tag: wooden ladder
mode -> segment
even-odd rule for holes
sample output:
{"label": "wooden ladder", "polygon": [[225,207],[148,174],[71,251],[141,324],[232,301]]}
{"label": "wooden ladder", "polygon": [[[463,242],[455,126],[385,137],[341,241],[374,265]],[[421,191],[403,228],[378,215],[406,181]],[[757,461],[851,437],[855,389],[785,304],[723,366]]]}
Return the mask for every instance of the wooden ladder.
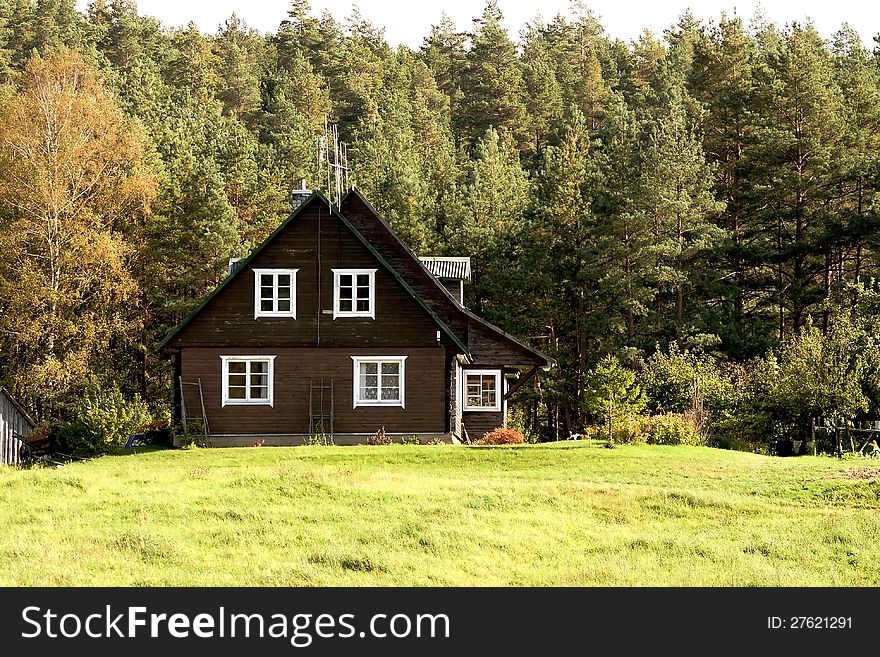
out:
{"label": "wooden ladder", "polygon": [[[184,435],[188,440],[190,437],[190,421],[199,421],[202,425],[202,431],[197,433],[203,435],[206,447],[211,447],[210,432],[208,421],[205,408],[201,381],[200,377],[196,382],[186,382],[180,376],[181,410],[181,417]],[[192,398],[188,404],[186,399],[188,389]]]}
{"label": "wooden ladder", "polygon": [[310,395],[309,406],[310,412],[309,435],[318,437],[325,444],[333,444],[334,434],[334,418],[335,414],[334,399],[334,380],[330,377],[310,380]]}

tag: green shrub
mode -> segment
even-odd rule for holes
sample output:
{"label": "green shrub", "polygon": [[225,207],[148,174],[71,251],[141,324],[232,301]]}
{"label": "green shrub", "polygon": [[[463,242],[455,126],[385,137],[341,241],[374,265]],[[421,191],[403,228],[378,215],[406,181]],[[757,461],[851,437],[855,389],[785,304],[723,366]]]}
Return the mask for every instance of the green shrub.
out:
{"label": "green shrub", "polygon": [[520,431],[512,428],[503,428],[499,427],[483,435],[483,437],[473,443],[479,445],[498,445],[521,444],[525,442],[524,437]]}
{"label": "green shrub", "polygon": [[603,419],[609,443],[613,443],[619,428],[625,424],[629,418],[638,413],[644,408],[646,401],[644,394],[637,382],[635,373],[621,365],[617,358],[607,355],[591,370],[587,373],[585,396],[585,408],[592,414]]}
{"label": "green shrub", "polygon": [[132,399],[127,399],[118,388],[103,389],[93,388],[86,391],[75,408],[74,419],[60,430],[59,439],[66,443],[77,452],[94,453],[106,452],[123,447],[130,434],[138,432],[150,423],[151,417],[148,407],[137,395]]}
{"label": "green shrub", "polygon": [[643,444],[647,443],[654,429],[654,418],[643,416],[634,416],[627,419],[615,435],[615,439],[619,442],[627,444]]}
{"label": "green shrub", "polygon": [[648,399],[648,408],[653,413],[681,413],[693,407],[695,401],[705,405],[708,412],[714,415],[729,407],[733,400],[734,392],[733,384],[725,374],[717,370],[717,365],[705,356],[698,356],[686,350],[682,352],[674,342],[667,353],[658,350],[647,362],[642,376],[642,385]]}
{"label": "green shrub", "polygon": [[524,409],[520,407],[513,407],[508,410],[506,425],[511,428],[515,429],[522,434],[525,442],[531,444],[537,443],[539,437],[538,433],[528,426]]}
{"label": "green shrub", "polygon": [[648,444],[671,445],[702,445],[703,441],[695,427],[682,416],[674,414],[654,416],[652,432],[647,440]]}

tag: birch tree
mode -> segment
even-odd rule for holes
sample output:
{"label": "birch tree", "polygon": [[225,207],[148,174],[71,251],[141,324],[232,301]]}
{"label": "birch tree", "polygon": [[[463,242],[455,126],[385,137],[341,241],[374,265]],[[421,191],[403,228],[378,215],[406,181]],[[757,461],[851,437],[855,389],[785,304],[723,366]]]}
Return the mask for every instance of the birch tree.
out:
{"label": "birch tree", "polygon": [[62,406],[67,396],[96,377],[105,361],[125,348],[129,336],[136,335],[137,284],[131,271],[132,241],[136,239],[153,197],[152,179],[142,165],[144,147],[139,131],[125,121],[91,69],[80,57],[64,49],[45,58],[35,57],[27,66],[22,89],[0,111],[0,268],[0,367],[25,399],[29,399],[50,416]]}

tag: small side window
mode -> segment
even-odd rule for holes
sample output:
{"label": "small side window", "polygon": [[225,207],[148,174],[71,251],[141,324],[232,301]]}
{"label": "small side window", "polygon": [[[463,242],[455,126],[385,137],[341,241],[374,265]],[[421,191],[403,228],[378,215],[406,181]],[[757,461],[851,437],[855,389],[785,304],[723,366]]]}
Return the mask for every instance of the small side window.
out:
{"label": "small side window", "polygon": [[500,411],[502,394],[501,385],[501,370],[466,370],[464,373],[463,406],[464,411]]}

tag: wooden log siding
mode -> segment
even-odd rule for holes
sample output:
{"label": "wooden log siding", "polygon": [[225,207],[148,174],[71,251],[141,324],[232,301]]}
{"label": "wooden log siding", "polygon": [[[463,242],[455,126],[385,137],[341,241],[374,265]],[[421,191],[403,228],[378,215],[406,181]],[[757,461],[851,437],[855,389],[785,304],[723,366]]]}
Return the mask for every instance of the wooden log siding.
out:
{"label": "wooden log siding", "polygon": [[501,412],[490,412],[464,411],[462,415],[462,422],[468,433],[470,440],[474,441],[482,438],[484,434],[496,428],[504,427],[504,414]]}
{"label": "wooden log siding", "polygon": [[[181,356],[183,381],[195,381],[201,377],[208,421],[213,435],[303,435],[309,432],[309,396],[310,382],[315,379],[332,378],[334,382],[335,411],[334,432],[340,434],[372,434],[382,425],[388,433],[405,434],[447,434],[447,378],[444,374],[447,350],[436,345],[423,348],[278,348],[268,347],[252,348],[184,347]],[[353,356],[384,356],[407,356],[405,367],[405,407],[353,407]],[[222,372],[220,355],[274,355],[274,403],[272,407],[261,405],[230,405],[222,407]]]}
{"label": "wooden log siding", "polygon": [[27,435],[33,427],[31,421],[5,391],[0,387],[0,462],[7,464],[17,464],[19,460],[19,443],[13,439],[13,434],[17,434],[23,437]]}
{"label": "wooden log siding", "polygon": [[476,320],[470,319],[468,334],[468,347],[473,355],[473,362],[470,366],[473,370],[481,367],[500,368],[507,366],[530,365],[544,366],[547,362],[532,352],[510,340],[499,338],[498,334]]}
{"label": "wooden log siding", "polygon": [[[438,325],[346,227],[317,202],[306,209],[238,274],[167,346],[173,348],[184,346],[220,346],[224,345],[272,347],[339,347],[364,348],[375,346],[416,347],[436,346]],[[296,318],[254,318],[254,269],[270,269],[274,268],[296,268]],[[357,269],[375,269],[375,319],[351,317],[333,319],[333,272],[334,268]],[[451,345],[449,338],[441,332],[441,345]]]}

